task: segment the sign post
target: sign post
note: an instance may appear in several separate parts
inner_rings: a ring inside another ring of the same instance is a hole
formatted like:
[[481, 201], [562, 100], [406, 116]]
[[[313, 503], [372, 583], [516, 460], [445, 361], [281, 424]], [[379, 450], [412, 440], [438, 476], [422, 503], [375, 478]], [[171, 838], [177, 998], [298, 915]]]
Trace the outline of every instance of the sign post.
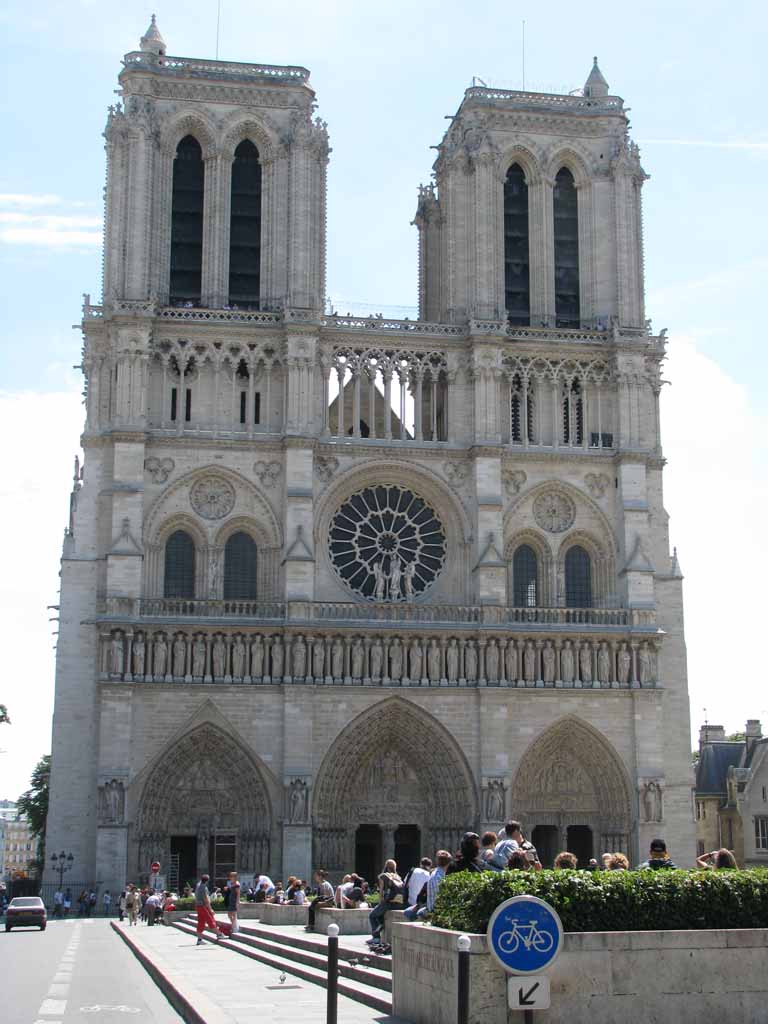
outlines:
[[549, 978], [540, 973], [552, 964], [559, 953], [563, 939], [563, 928], [558, 914], [548, 903], [534, 896], [523, 895], [509, 899], [497, 907], [490, 919], [487, 932], [488, 945], [492, 956], [508, 975], [508, 1005], [511, 1010], [525, 1011], [525, 1024], [533, 1024], [533, 1010], [549, 1008], [550, 1002]]

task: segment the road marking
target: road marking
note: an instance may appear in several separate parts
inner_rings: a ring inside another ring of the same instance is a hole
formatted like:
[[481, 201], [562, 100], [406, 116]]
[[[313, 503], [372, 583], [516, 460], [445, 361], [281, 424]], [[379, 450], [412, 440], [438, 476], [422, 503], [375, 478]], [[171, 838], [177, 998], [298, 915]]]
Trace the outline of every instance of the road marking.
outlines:
[[137, 1014], [141, 1013], [141, 1009], [136, 1007], [132, 1007], [124, 1005], [105, 1005], [98, 1004], [94, 1005], [80, 1007], [80, 1011], [84, 1013], [117, 1012], [132, 1014]]
[[47, 998], [43, 1000], [38, 1012], [42, 1016], [63, 1016], [66, 1011], [66, 999], [49, 999]]

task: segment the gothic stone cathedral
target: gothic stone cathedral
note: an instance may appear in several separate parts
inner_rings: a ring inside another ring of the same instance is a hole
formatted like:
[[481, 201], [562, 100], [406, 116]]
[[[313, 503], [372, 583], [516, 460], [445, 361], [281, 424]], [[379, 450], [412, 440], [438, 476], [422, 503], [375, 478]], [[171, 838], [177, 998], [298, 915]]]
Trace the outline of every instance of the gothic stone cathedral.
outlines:
[[683, 864], [693, 856], [689, 723], [681, 573], [669, 550], [658, 404], [665, 344], [645, 320], [641, 204], [644, 175], [623, 106], [595, 65], [580, 96], [469, 88], [438, 148], [434, 182], [418, 192], [419, 319], [330, 315], [324, 310], [327, 138], [306, 69], [169, 57], [154, 20], [137, 51], [126, 54], [119, 77], [122, 99], [108, 116], [103, 304], [83, 306], [87, 415], [63, 553], [48, 847], [72, 849], [82, 875], [112, 889], [145, 877], [154, 858], [174, 886], [207, 869], [219, 880], [228, 869], [308, 876], [312, 867], [374, 875], [387, 855], [407, 866], [419, 854], [456, 846], [461, 833], [520, 817], [546, 862], [566, 847], [585, 860], [606, 850], [623, 850], [636, 860], [660, 833]]

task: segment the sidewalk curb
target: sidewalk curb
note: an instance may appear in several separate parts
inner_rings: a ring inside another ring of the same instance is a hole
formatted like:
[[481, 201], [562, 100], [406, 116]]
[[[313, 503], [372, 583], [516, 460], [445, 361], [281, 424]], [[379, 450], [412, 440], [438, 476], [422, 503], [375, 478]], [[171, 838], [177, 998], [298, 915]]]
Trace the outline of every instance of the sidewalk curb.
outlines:
[[187, 1024], [216, 1024], [217, 1020], [226, 1020], [225, 1016], [217, 1007], [215, 1012], [206, 1018], [194, 1007], [190, 1001], [160, 968], [153, 961], [141, 947], [130, 938], [126, 930], [119, 927], [117, 922], [111, 921], [110, 926], [128, 947], [147, 972], [162, 993]]

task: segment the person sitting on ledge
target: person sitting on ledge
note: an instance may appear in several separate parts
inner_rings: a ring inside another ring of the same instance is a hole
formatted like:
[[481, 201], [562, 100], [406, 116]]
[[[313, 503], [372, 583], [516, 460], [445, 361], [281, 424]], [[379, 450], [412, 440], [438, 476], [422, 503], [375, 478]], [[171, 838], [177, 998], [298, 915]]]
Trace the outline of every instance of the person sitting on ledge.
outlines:
[[446, 874], [451, 874], [463, 871], [480, 872], [486, 870], [486, 866], [480, 858], [480, 837], [475, 832], [465, 832], [462, 838], [459, 852], [454, 861], [446, 868]]
[[326, 871], [319, 869], [314, 876], [317, 887], [317, 898], [310, 903], [308, 913], [308, 923], [305, 930], [310, 931], [314, 930], [315, 917], [318, 909], [325, 907], [332, 907], [335, 903], [335, 897], [334, 888], [331, 883], [326, 880]]
[[368, 941], [368, 946], [378, 946], [381, 942], [381, 935], [384, 925], [385, 916], [389, 910], [404, 910], [407, 891], [400, 876], [397, 872], [397, 865], [394, 859], [389, 859], [385, 862], [383, 871], [378, 878], [380, 898], [379, 903], [370, 911], [369, 920], [372, 936]]
[[665, 869], [675, 869], [676, 865], [669, 857], [665, 841], [659, 838], [651, 840], [648, 860], [639, 865], [639, 870], [648, 869], [654, 870]]
[[574, 854], [567, 851], [563, 851], [556, 856], [554, 860], [554, 869], [563, 870], [576, 870], [578, 867], [578, 859]]
[[697, 865], [703, 869], [736, 869], [738, 866], [735, 858], [732, 852], [725, 848], [707, 853], [697, 858]]

